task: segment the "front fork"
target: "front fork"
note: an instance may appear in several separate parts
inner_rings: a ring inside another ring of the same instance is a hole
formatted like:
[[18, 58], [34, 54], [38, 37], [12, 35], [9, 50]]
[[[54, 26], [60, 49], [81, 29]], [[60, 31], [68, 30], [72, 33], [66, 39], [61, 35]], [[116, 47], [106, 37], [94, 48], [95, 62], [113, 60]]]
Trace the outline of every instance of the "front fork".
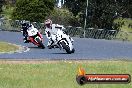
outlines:
[[41, 38], [42, 42], [44, 42], [43, 37], [40, 32], [38, 32], [38, 36]]

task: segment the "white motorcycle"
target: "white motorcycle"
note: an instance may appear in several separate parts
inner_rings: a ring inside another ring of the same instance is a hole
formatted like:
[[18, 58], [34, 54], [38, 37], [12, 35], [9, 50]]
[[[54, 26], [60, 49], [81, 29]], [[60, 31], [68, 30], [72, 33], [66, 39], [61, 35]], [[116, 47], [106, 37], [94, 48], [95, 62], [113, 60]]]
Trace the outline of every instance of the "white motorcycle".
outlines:
[[56, 40], [54, 44], [61, 49], [63, 49], [69, 54], [76, 52], [75, 51], [73, 44], [73, 42], [74, 40], [68, 35], [63, 31], [60, 29], [58, 29], [56, 36]]

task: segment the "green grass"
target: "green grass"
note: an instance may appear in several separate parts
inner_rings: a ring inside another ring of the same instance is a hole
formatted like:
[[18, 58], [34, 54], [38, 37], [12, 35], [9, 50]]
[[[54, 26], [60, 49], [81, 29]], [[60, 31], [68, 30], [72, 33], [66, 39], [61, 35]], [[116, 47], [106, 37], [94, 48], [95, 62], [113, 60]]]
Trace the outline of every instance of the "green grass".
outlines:
[[90, 73], [101, 74], [113, 73], [118, 74], [131, 74], [132, 76], [132, 61], [0, 61], [0, 88], [132, 88], [132, 83], [126, 84], [87, 84], [82, 86], [78, 85], [75, 79], [78, 72], [78, 67], [81, 66], [86, 70], [86, 73], [92, 74]]
[[4, 42], [0, 42], [0, 53], [1, 53], [5, 52], [3, 53], [8, 52], [15, 51], [19, 48], [17, 46]]

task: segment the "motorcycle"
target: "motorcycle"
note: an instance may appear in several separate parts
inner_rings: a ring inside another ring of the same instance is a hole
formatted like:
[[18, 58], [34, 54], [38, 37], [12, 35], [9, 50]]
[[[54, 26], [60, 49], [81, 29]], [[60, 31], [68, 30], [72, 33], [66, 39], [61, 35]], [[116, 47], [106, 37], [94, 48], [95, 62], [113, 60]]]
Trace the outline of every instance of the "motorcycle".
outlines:
[[28, 36], [28, 40], [35, 45], [36, 45], [41, 48], [44, 49], [45, 47], [43, 44], [43, 38], [40, 32], [35, 28], [33, 27], [35, 26], [31, 25], [32, 26], [27, 29]]
[[63, 31], [60, 29], [58, 29], [56, 36], [56, 40], [54, 44], [55, 47], [60, 48], [60, 50], [63, 49], [64, 50], [69, 54], [76, 52], [75, 51], [73, 44], [73, 42], [74, 40], [68, 35]]

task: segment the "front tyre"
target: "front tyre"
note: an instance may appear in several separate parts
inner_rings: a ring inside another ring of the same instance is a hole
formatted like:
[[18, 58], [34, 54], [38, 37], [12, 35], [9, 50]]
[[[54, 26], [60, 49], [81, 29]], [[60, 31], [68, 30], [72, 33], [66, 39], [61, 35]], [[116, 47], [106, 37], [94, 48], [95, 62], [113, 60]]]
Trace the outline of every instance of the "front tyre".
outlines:
[[73, 53], [71, 52], [69, 46], [66, 45], [64, 41], [62, 41], [61, 44], [63, 48], [64, 49], [65, 49], [68, 54], [69, 54]]
[[39, 38], [37, 38], [36, 41], [38, 42], [39, 46], [37, 47], [41, 47], [43, 50], [45, 47]]
[[75, 51], [74, 47], [71, 52], [72, 53], [76, 52]]

